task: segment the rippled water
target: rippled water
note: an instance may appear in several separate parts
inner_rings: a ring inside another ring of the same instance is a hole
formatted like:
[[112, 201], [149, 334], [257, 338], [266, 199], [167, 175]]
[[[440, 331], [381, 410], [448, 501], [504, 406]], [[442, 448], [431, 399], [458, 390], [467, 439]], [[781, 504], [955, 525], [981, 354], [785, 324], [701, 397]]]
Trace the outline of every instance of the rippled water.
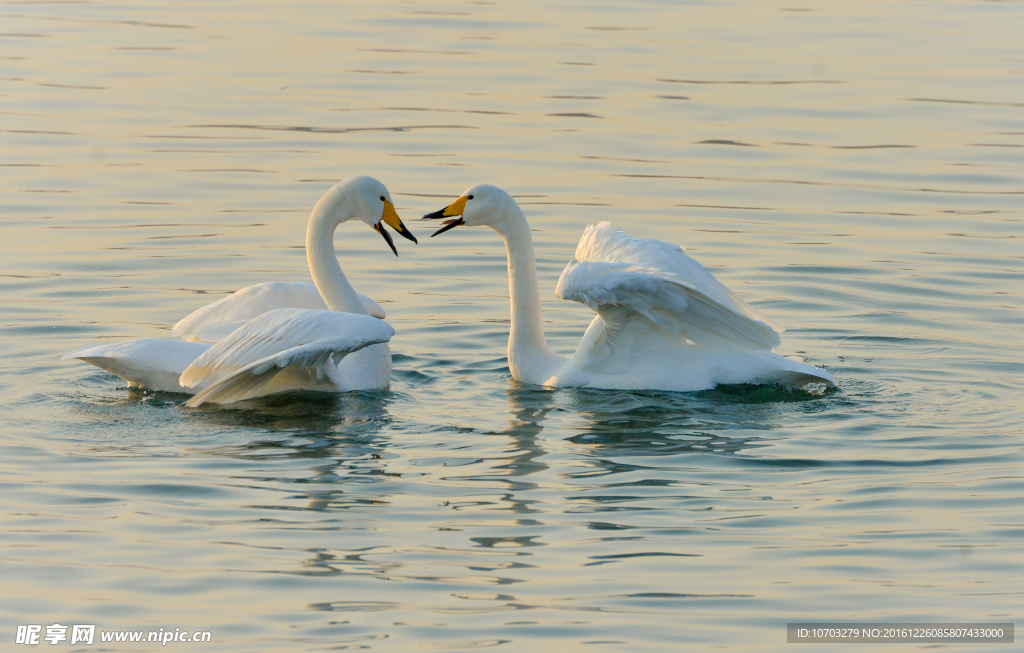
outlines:
[[[1022, 282], [1024, 278], [1024, 4], [1012, 2], [786, 2], [147, 3], [3, 2], [0, 9], [0, 176], [3, 180], [0, 275], [0, 476], [3, 480], [0, 614], [6, 640], [18, 624], [93, 623], [101, 629], [209, 629], [212, 651], [369, 649], [403, 651], [501, 646], [506, 650], [784, 649], [786, 621], [1014, 621], [1022, 612]], [[586, 224], [607, 219], [632, 234], [686, 244], [692, 255], [786, 330], [781, 351], [828, 367], [841, 390], [818, 399], [765, 388], [726, 388], [694, 394], [545, 390], [512, 382], [504, 359], [509, 315], [504, 250], [493, 231], [460, 229], [432, 241], [417, 218], [482, 181], [500, 185], [518, 197], [535, 230], [549, 341], [569, 354], [589, 320], [588, 309], [554, 299], [554, 285]], [[306, 217], [323, 190], [351, 174], [372, 174], [387, 184], [421, 245], [400, 241], [397, 260], [371, 230], [345, 224], [336, 239], [342, 264], [357, 288], [383, 304], [395, 329], [393, 382], [388, 392], [334, 396], [290, 395], [228, 408], [184, 409], [182, 397], [134, 391], [103, 371], [58, 356], [89, 343], [166, 335], [175, 320], [227, 293], [266, 280], [308, 280], [303, 246]]]

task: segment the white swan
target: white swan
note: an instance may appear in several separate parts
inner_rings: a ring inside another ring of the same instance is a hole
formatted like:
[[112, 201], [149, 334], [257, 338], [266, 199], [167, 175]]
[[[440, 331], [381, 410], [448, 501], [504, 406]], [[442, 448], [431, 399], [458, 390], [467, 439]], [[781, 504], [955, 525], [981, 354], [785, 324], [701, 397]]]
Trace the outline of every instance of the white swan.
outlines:
[[340, 392], [386, 388], [390, 379], [391, 357], [387, 342], [395, 332], [389, 325], [371, 316], [385, 317], [382, 309], [373, 301], [355, 292], [341, 269], [334, 252], [333, 235], [339, 224], [357, 217], [380, 233], [397, 256], [397, 250], [381, 222], [387, 223], [408, 239], [417, 241], [397, 216], [387, 188], [374, 178], [362, 176], [344, 180], [325, 193], [313, 210], [307, 227], [306, 250], [314, 284], [275, 282], [253, 285], [190, 314], [175, 325], [171, 339], [149, 338], [84, 348], [62, 357], [83, 360], [125, 379], [129, 385], [196, 395], [185, 404], [194, 407], [206, 402], [225, 403], [288, 390], [309, 389]]
[[835, 378], [825, 370], [775, 354], [770, 349], [780, 343], [779, 330], [684, 253], [683, 248], [659, 240], [631, 238], [606, 222], [586, 228], [575, 255], [560, 277], [555, 295], [584, 304], [597, 312], [573, 356], [567, 358], [552, 351], [546, 343], [541, 320], [541, 305], [532, 237], [525, 216], [508, 193], [488, 184], [471, 188], [445, 209], [423, 216], [427, 219], [451, 218], [433, 236], [458, 226], [488, 225], [502, 236], [507, 248], [511, 309], [511, 327], [507, 357], [512, 377], [521, 382], [556, 387], [684, 391], [706, 390], [718, 384], [777, 383], [795, 387], [817, 382], [835, 387]]

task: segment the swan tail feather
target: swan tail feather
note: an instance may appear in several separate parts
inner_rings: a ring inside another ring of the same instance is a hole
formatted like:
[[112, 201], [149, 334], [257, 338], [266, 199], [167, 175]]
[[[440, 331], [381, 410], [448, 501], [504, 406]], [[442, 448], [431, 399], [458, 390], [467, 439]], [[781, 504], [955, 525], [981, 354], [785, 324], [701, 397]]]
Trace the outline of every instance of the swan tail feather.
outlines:
[[61, 360], [81, 360], [126, 380], [130, 385], [169, 392], [192, 392], [179, 384], [180, 374], [209, 348], [208, 344], [153, 338], [147, 338], [85, 347], [64, 355]]

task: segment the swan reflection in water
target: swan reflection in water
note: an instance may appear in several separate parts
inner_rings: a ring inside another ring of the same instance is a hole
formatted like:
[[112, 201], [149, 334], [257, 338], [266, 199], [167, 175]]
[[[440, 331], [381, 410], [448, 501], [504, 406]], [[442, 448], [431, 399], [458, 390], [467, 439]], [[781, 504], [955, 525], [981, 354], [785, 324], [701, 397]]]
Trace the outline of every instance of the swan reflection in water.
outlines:
[[[702, 528], [659, 509], [662, 500], [684, 500], [680, 489], [651, 489], [666, 478], [672, 488], [686, 482], [691, 472], [643, 471], [635, 458], [721, 451], [727, 456], [762, 445], [789, 405], [774, 397], [720, 391], [694, 394], [538, 388], [513, 382], [502, 390], [508, 401], [507, 427], [499, 429], [430, 430], [438, 439], [437, 448], [424, 448], [420, 425], [406, 417], [409, 398], [405, 391], [329, 394], [295, 393], [201, 411], [179, 411], [180, 396], [131, 393], [140, 415], [166, 412], [152, 410], [154, 404], [179, 412], [184, 433], [217, 431], [216, 438], [199, 440], [189, 449], [199, 456], [247, 461], [242, 468], [227, 467], [231, 483], [247, 489], [245, 500], [236, 507], [238, 523], [265, 522], [264, 534], [274, 545], [259, 554], [259, 573], [312, 577], [347, 576], [346, 583], [413, 580], [474, 587], [482, 583], [506, 586], [530, 581], [532, 568], [547, 565], [547, 534], [551, 528], [580, 528], [606, 538], [605, 531], [629, 530], [638, 543], [670, 526], [674, 533]], [[360, 603], [342, 594], [336, 600], [308, 605], [314, 611], [360, 610]], [[396, 520], [409, 523], [409, 532], [396, 540], [390, 528], [377, 529]], [[397, 458], [403, 466], [418, 465], [423, 474], [399, 475], [392, 466]], [[404, 449], [403, 434], [416, 434], [418, 444]], [[610, 564], [609, 560], [587, 558], [582, 564]]]
[[[549, 469], [541, 435], [553, 410], [558, 416], [549, 436], [587, 447], [578, 452], [586, 456], [652, 456], [690, 452], [734, 454], [770, 444], [765, 437], [787, 413], [814, 408], [816, 396], [771, 386], [726, 386], [698, 393], [643, 391], [616, 391], [570, 388], [553, 390], [511, 381], [505, 392], [508, 403], [508, 427], [493, 432], [458, 427], [457, 431], [475, 431], [481, 437], [500, 435], [509, 438], [497, 459], [489, 457], [486, 473], [460, 479], [487, 481], [502, 480], [509, 491], [525, 490], [537, 485], [522, 478]], [[333, 470], [359, 459], [359, 474], [386, 474], [380, 456], [388, 451], [393, 439], [415, 426], [392, 414], [391, 406], [408, 398], [397, 392], [381, 391], [338, 394], [295, 392], [248, 401], [231, 408], [190, 413], [182, 426], [201, 424], [241, 432], [256, 430], [264, 436], [203, 449], [205, 453], [250, 460], [284, 457], [323, 460], [307, 482], [339, 481]], [[140, 420], [148, 413], [155, 419], [163, 421], [151, 408], [163, 406], [173, 410], [181, 396], [133, 389], [113, 406], [82, 406], [84, 411], [101, 413], [136, 404]], [[368, 470], [368, 461], [378, 461], [376, 472]]]
[[[197, 417], [198, 421], [263, 432], [263, 437], [241, 443], [208, 449], [208, 453], [250, 461], [284, 459], [307, 460], [309, 474], [293, 478], [294, 466], [289, 466], [287, 475], [269, 481], [300, 484], [301, 490], [290, 497], [309, 501], [305, 506], [289, 505], [288, 510], [330, 511], [361, 506], [388, 505], [389, 492], [385, 491], [378, 496], [366, 491], [368, 485], [396, 476], [388, 471], [385, 455], [391, 443], [382, 433], [391, 421], [389, 406], [396, 397], [385, 390], [338, 394], [300, 392], [263, 398], [249, 403], [242, 409], [212, 410]], [[357, 483], [361, 490], [353, 494], [348, 489], [352, 482]]]
[[[690, 452], [735, 454], [747, 449], [766, 446], [763, 434], [777, 428], [780, 417], [805, 400], [817, 398], [810, 394], [776, 386], [725, 386], [698, 393], [682, 393], [651, 391], [614, 391], [580, 388], [542, 389], [513, 382], [508, 392], [510, 418], [509, 427], [501, 432], [512, 437], [523, 446], [536, 441], [549, 414], [554, 410], [569, 415], [569, 423], [558, 425], [569, 432], [568, 441], [590, 447], [580, 453], [594, 455], [652, 456]], [[523, 460], [535, 461], [537, 455], [523, 456]]]
[[[79, 413], [87, 418], [106, 419], [110, 410], [131, 418], [136, 427], [117, 441], [91, 444], [93, 451], [101, 453], [130, 454], [162, 444], [150, 437], [158, 431], [180, 443], [194, 440], [183, 448], [197, 456], [283, 464], [254, 467], [252, 480], [261, 487], [283, 484], [294, 491], [285, 506], [275, 501], [272, 507], [287, 510], [329, 511], [367, 505], [388, 505], [388, 492], [367, 492], [367, 486], [394, 476], [387, 468], [387, 453], [392, 443], [385, 433], [392, 420], [390, 406], [397, 397], [389, 391], [352, 392], [341, 394], [302, 391], [290, 392], [239, 402], [227, 407], [212, 407], [194, 411], [181, 410], [182, 395], [129, 388], [127, 395], [110, 402], [81, 401]], [[296, 505], [295, 498], [309, 501], [305, 506]], [[175, 412], [175, 420], [167, 420], [168, 410]], [[301, 461], [302, 470], [287, 461]], [[349, 492], [354, 483], [362, 489]]]

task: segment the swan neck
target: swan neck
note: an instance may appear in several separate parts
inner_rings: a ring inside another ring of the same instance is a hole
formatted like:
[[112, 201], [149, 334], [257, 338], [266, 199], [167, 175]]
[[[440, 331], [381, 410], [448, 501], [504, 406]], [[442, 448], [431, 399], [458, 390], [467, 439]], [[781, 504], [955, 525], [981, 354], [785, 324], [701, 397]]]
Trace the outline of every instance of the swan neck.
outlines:
[[536, 260], [532, 236], [526, 219], [516, 204], [507, 211], [506, 219], [497, 222], [495, 227], [504, 240], [507, 252], [511, 311], [511, 324], [509, 346], [509, 361], [514, 376], [518, 377], [515, 369], [523, 356], [554, 355], [546, 342], [542, 325], [540, 292], [536, 268]]
[[366, 309], [340, 267], [334, 248], [334, 234], [338, 225], [351, 217], [345, 217], [339, 220], [337, 216], [346, 214], [338, 211], [335, 202], [329, 202], [327, 206], [323, 206], [329, 198], [325, 196], [313, 211], [308, 224], [306, 239], [307, 260], [313, 280], [322, 297], [330, 310], [349, 313], [366, 314]]

